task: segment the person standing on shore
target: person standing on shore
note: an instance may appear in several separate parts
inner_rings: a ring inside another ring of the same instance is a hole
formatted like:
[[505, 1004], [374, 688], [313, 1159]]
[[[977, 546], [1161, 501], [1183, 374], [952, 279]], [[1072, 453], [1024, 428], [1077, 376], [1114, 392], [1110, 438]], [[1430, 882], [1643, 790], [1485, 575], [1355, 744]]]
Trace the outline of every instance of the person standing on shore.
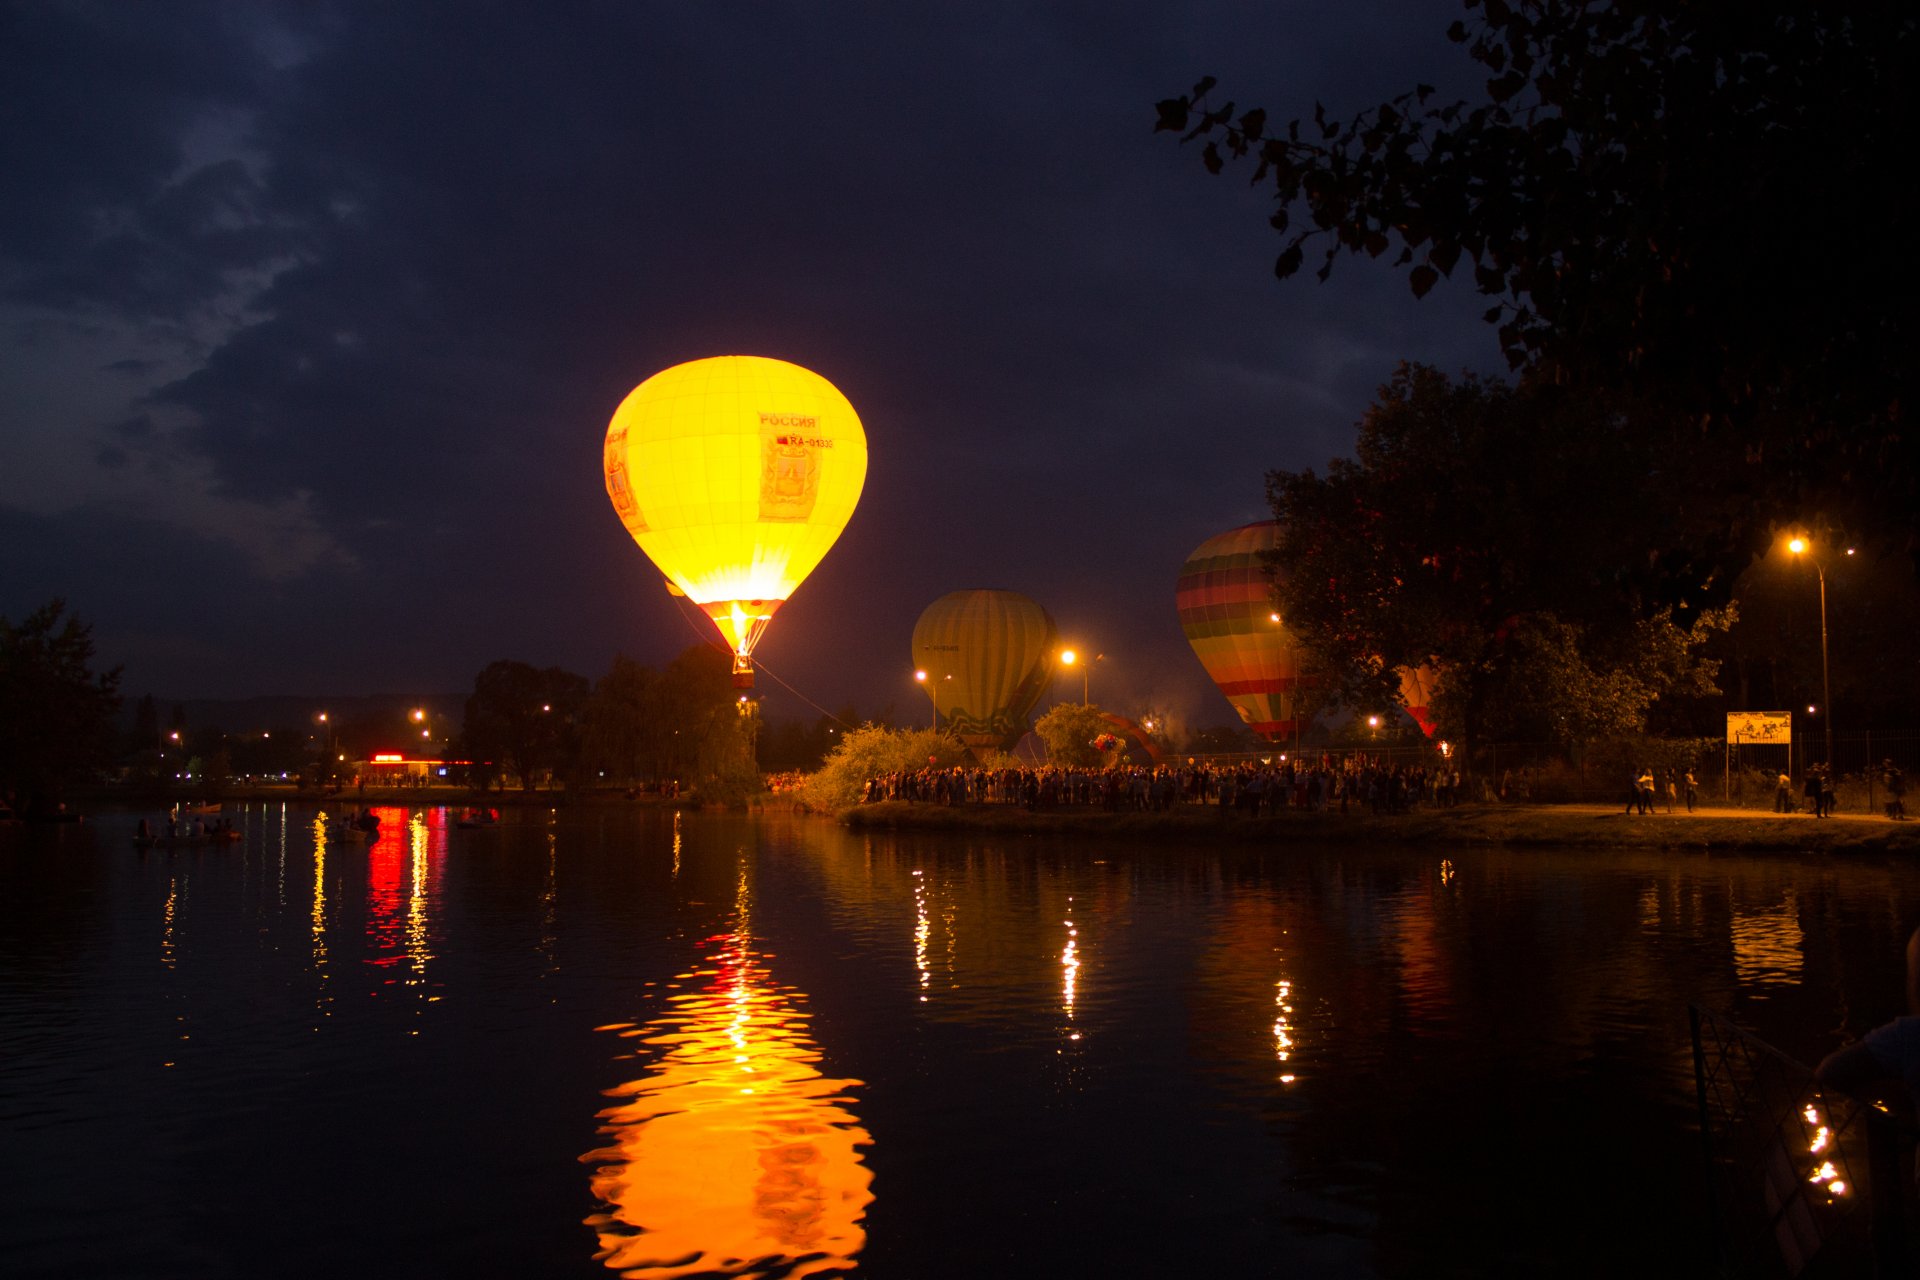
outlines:
[[1777, 776], [1775, 813], [1783, 814], [1792, 812], [1791, 778], [1783, 772]]
[[1697, 793], [1697, 781], [1693, 768], [1688, 768], [1685, 773], [1684, 780], [1686, 812], [1691, 813], [1695, 812]]
[[1816, 818], [1824, 818], [1826, 815], [1822, 807], [1822, 800], [1824, 792], [1822, 780], [1822, 766], [1815, 765], [1808, 768], [1803, 781], [1803, 793]]

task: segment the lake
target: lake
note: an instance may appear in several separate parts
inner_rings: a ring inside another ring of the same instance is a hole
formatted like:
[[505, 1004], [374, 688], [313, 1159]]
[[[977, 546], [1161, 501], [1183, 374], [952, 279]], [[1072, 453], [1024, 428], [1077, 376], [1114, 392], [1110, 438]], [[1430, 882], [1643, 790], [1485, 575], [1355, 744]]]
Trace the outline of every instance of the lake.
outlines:
[[1710, 1260], [1685, 1005], [1696, 1001], [1809, 1060], [1901, 1010], [1903, 939], [1920, 916], [1920, 874], [1882, 861], [1637, 852], [1183, 847], [947, 835], [856, 835], [823, 820], [588, 808], [508, 810], [496, 829], [459, 829], [444, 808], [386, 808], [376, 844], [331, 843], [311, 806], [229, 805], [245, 836], [233, 846], [136, 851], [131, 813], [70, 827], [0, 829], [0, 1274], [12, 1277], [864, 1276], [898, 1277], [1618, 1275], [1705, 1267]]

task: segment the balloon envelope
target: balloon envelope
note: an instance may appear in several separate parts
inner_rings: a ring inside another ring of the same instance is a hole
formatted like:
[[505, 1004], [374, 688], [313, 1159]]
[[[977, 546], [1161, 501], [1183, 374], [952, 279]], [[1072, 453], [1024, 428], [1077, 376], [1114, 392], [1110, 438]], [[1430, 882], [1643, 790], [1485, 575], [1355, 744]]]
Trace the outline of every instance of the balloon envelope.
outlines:
[[952, 592], [929, 605], [916, 623], [912, 637], [912, 657], [917, 669], [926, 673], [926, 683], [940, 724], [976, 750], [1009, 750], [1028, 728], [1028, 717], [1053, 675], [1058, 637], [1054, 622], [1043, 608], [1027, 596], [1013, 591], [977, 589]]
[[860, 497], [867, 469], [867, 444], [861, 424], [848, 400], [824, 377], [786, 361], [754, 356], [719, 356], [676, 365], [642, 382], [619, 404], [606, 434], [602, 461], [608, 494], [625, 527], [672, 584], [712, 618], [736, 654], [735, 673], [751, 671], [748, 657], [775, 610], [819, 563], [844, 528]]
[[1298, 727], [1294, 707], [1296, 692], [1310, 683], [1302, 677], [1298, 651], [1277, 614], [1262, 554], [1278, 545], [1279, 523], [1269, 521], [1238, 527], [1210, 538], [1193, 551], [1182, 569], [1176, 588], [1176, 602], [1183, 631], [1204, 667], [1244, 723], [1258, 735], [1275, 742], [1294, 736]]
[[1433, 736], [1437, 726], [1432, 713], [1432, 701], [1438, 685], [1437, 674], [1429, 663], [1417, 667], [1405, 666], [1397, 668], [1401, 696], [1408, 712], [1428, 738]]

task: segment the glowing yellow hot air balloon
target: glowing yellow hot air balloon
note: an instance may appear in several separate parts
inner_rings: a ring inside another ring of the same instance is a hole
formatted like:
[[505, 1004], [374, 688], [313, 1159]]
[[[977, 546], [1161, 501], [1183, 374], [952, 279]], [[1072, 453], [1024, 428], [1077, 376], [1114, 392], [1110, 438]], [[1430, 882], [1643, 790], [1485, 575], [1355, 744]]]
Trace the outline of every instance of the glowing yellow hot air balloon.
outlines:
[[867, 470], [867, 446], [861, 423], [847, 399], [827, 379], [791, 363], [761, 356], [719, 356], [676, 365], [640, 383], [617, 408], [605, 437], [604, 470], [608, 494], [627, 529], [678, 592], [691, 599], [712, 619], [734, 653], [735, 684], [752, 687], [751, 654], [775, 611], [829, 551], [857, 505]]

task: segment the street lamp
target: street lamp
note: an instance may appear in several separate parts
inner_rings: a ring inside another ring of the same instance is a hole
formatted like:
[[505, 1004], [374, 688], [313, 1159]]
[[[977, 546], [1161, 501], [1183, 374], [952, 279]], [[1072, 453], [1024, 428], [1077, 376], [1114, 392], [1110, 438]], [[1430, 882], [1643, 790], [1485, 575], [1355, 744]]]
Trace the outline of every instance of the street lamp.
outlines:
[[[1092, 665], [1104, 659], [1104, 654], [1095, 654], [1092, 658], [1080, 664], [1083, 676], [1083, 705], [1090, 705], [1090, 674]], [[1079, 656], [1074, 649], [1062, 649], [1059, 656], [1061, 664], [1071, 667], [1081, 662]]]
[[929, 680], [929, 673], [923, 669], [916, 669], [914, 673], [915, 680], [920, 683], [929, 696], [932, 707], [932, 726], [937, 732], [938, 728], [937, 686]]
[[[1804, 555], [1815, 567], [1819, 585], [1820, 621], [1822, 667], [1822, 704], [1824, 711], [1825, 763], [1831, 768], [1833, 760], [1832, 723], [1832, 702], [1830, 688], [1825, 577], [1823, 561], [1811, 553], [1812, 547], [1810, 539], [1797, 536], [1788, 540], [1788, 550], [1795, 556]], [[1853, 548], [1847, 548], [1845, 553], [1850, 556], [1855, 553]]]

